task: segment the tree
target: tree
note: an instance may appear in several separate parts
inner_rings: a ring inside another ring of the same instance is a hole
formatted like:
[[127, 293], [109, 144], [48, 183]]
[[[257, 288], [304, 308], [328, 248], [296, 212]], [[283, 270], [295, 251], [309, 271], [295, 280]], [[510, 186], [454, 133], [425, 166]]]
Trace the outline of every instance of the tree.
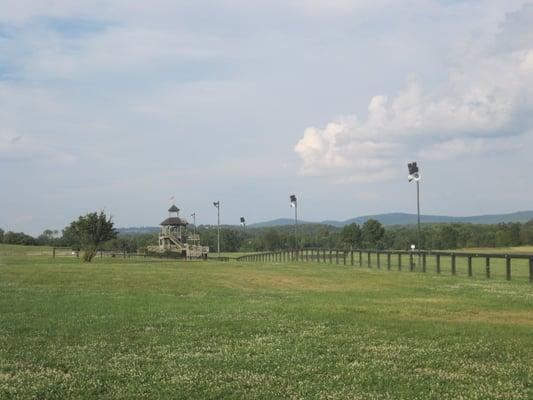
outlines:
[[454, 226], [450, 225], [446, 225], [442, 227], [440, 233], [441, 247], [445, 249], [453, 249], [457, 248], [458, 233]]
[[362, 229], [362, 234], [363, 242], [364, 246], [369, 248], [378, 246], [378, 245], [385, 234], [385, 230], [381, 223], [374, 219], [370, 219], [364, 223]]
[[94, 212], [78, 218], [78, 220], [72, 222], [64, 231], [64, 235], [72, 240], [74, 244], [78, 245], [83, 250], [83, 262], [91, 262], [98, 250], [100, 245], [107, 241], [117, 237], [117, 232], [112, 221], [112, 217], [107, 218], [102, 210], [100, 213]]
[[356, 223], [351, 223], [351, 224], [344, 226], [340, 234], [341, 241], [344, 245], [357, 248], [360, 247], [361, 243], [362, 234], [361, 229]]
[[221, 246], [223, 251], [231, 252], [235, 252], [239, 250], [243, 240], [242, 235], [239, 231], [232, 229], [221, 229]]
[[263, 243], [263, 248], [266, 250], [273, 250], [277, 249], [281, 247], [281, 239], [278, 230], [274, 229], [275, 228], [271, 228], [267, 230], [262, 239]]
[[55, 230], [45, 229], [42, 234], [37, 237], [37, 243], [40, 245], [48, 245], [52, 244], [54, 240], [57, 236], [59, 231]]
[[3, 243], [9, 244], [28, 245], [36, 245], [37, 243], [35, 239], [35, 238], [22, 232], [15, 232], [9, 231], [4, 234], [3, 241]]
[[511, 246], [518, 246], [522, 244], [521, 241], [520, 234], [521, 226], [523, 226], [519, 223], [510, 223], [508, 226], [511, 244]]

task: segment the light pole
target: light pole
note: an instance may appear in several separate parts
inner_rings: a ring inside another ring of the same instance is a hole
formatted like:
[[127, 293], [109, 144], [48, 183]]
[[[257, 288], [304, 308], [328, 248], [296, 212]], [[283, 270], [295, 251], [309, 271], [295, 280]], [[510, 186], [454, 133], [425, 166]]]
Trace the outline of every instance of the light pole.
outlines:
[[220, 201], [215, 201], [217, 202], [213, 202], [213, 204], [217, 209], [217, 251], [219, 259], [220, 257]]
[[196, 212], [193, 212], [191, 215], [192, 219], [193, 217], [194, 232], [195, 238], [196, 236], [197, 231], [196, 224]]
[[297, 199], [295, 195], [293, 194], [294, 195], [290, 195], [290, 206], [294, 208], [295, 214], [295, 244], [297, 250], [299, 247], [298, 243], [298, 239], [297, 224], [298, 226], [297, 217]]
[[417, 188], [417, 243], [419, 263], [420, 265], [420, 255], [421, 233], [420, 210], [420, 183], [421, 177], [418, 166], [417, 167], [417, 162], [408, 163], [408, 169], [409, 173], [408, 178], [409, 182], [415, 181]]

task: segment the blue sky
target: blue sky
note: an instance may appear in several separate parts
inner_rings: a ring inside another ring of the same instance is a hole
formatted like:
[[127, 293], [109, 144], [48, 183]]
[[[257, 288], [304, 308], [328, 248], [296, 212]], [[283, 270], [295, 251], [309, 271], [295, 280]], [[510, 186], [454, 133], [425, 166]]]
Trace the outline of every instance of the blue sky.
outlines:
[[336, 0], [204, 1], [12, 1], [0, 0], [0, 183], [4, 193], [0, 201], [0, 228], [37, 233], [47, 228], [60, 229], [83, 213], [105, 208], [120, 226], [156, 225], [164, 215], [172, 195], [185, 216], [197, 211], [198, 223], [215, 223], [216, 213], [211, 201], [222, 200], [222, 223], [236, 223], [242, 214], [251, 222], [291, 215], [287, 197], [294, 192], [299, 196], [301, 217], [308, 220], [345, 219], [360, 215], [396, 211], [414, 212], [414, 187], [406, 181], [406, 161], [418, 160], [422, 171], [422, 212], [458, 215], [505, 212], [533, 208], [532, 162], [533, 68], [533, 4], [527, 1]]

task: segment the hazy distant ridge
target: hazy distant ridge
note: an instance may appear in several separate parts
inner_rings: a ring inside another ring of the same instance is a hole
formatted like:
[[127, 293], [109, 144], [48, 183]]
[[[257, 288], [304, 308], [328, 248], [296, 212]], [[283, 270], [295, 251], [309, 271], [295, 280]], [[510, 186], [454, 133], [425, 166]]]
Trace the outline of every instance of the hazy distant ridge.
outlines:
[[[492, 224], [512, 222], [527, 222], [533, 219], [533, 211], [520, 211], [507, 214], [500, 214], [459, 217], [432, 215], [421, 215], [421, 223], [455, 223]], [[379, 221], [384, 225], [404, 225], [417, 224], [417, 214], [401, 213], [384, 213], [386, 214], [368, 215], [349, 219], [345, 221], [327, 220], [318, 223], [340, 227], [354, 222], [361, 225], [369, 219], [375, 219]], [[277, 226], [292, 224], [295, 223], [293, 219], [284, 218], [249, 225], [253, 228]], [[301, 221], [301, 223], [311, 223], [307, 221]]]
[[[421, 215], [421, 223], [462, 223], [485, 224], [491, 224], [515, 222], [527, 222], [533, 219], [533, 211], [521, 211], [507, 214], [500, 214], [459, 217], [432, 215]], [[417, 214], [401, 213], [384, 213], [386, 214], [368, 215], [349, 219], [345, 221], [327, 220], [319, 222], [297, 221], [301, 224], [318, 223], [341, 227], [354, 222], [361, 225], [369, 219], [376, 219], [386, 226], [397, 225], [406, 225], [417, 224]], [[294, 220], [289, 218], [280, 218], [278, 219], [256, 223], [248, 225], [249, 228], [260, 228], [282, 226], [290, 225], [294, 224]], [[159, 231], [159, 227], [131, 227], [129, 228], [119, 228], [120, 234], [132, 234], [155, 233]]]

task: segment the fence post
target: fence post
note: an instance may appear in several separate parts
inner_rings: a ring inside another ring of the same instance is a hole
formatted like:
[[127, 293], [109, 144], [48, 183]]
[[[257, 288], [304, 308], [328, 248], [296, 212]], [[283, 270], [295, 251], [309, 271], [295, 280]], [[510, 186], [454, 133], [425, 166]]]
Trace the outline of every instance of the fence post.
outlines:
[[391, 268], [391, 253], [389, 253], [391, 252], [387, 253], [387, 268], [390, 272]]
[[402, 253], [400, 253], [402, 252], [398, 253], [398, 270], [401, 271], [402, 269]]
[[472, 267], [472, 256], [468, 256], [468, 276], [471, 277], [473, 276]]
[[452, 275], [456, 275], [456, 255], [454, 254], [452, 254], [451, 259], [451, 271]]
[[55, 260], [56, 254], [56, 249], [57, 248], [53, 247], [53, 254], [52, 255]]
[[506, 255], [506, 278], [509, 282], [511, 279], [511, 257], [508, 255]]
[[350, 251], [350, 263], [352, 267], [354, 264], [354, 253], [352, 249]]
[[376, 253], [377, 257], [377, 267], [379, 270], [381, 266], [380, 259], [380, 253], [378, 252]]
[[437, 274], [440, 274], [441, 272], [441, 256], [442, 255], [438, 254], [436, 256], [436, 270]]
[[367, 256], [367, 264], [368, 268], [371, 268], [371, 253], [372, 252], [368, 251]]
[[409, 254], [410, 267], [410, 271], [413, 272], [414, 270], [414, 265], [413, 254], [412, 250]]
[[346, 251], [343, 251], [343, 265], [346, 265]]
[[80, 254], [80, 249], [77, 249], [76, 252], [76, 257], [79, 258]]
[[363, 266], [362, 255], [362, 251], [359, 251], [359, 266], [361, 267]]
[[533, 283], [533, 258], [532, 256], [529, 260], [529, 279], [530, 283]]
[[426, 270], [426, 253], [423, 253], [422, 256], [422, 270], [425, 274]]
[[333, 258], [332, 251], [330, 248], [329, 253], [329, 261], [331, 265], [333, 262]]

